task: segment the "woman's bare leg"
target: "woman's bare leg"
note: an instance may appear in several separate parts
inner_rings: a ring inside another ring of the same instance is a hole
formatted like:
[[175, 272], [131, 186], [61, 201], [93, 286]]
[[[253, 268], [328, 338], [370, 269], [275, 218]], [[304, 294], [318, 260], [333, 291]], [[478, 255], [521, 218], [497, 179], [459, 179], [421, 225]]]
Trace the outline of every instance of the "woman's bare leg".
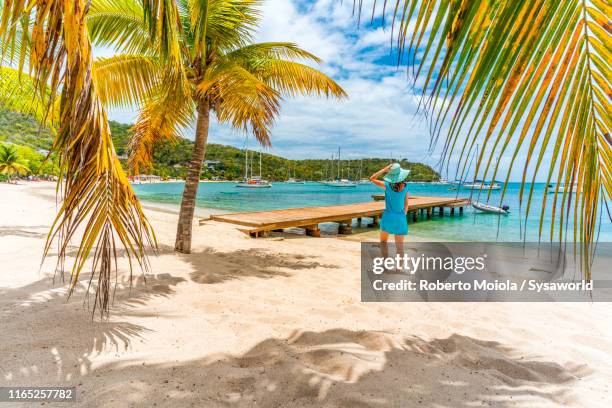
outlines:
[[380, 246], [381, 256], [385, 258], [389, 257], [388, 256], [388, 246], [387, 242], [390, 234], [382, 230], [380, 230]]
[[395, 245], [396, 254], [400, 256], [402, 259], [404, 256], [404, 248], [403, 246], [405, 237], [402, 235], [394, 235]]

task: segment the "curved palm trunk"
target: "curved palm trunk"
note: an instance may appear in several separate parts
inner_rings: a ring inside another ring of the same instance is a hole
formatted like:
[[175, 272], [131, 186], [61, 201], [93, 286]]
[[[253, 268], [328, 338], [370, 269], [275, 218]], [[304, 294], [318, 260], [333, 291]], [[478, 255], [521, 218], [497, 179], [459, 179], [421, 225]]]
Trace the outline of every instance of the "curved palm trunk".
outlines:
[[201, 169], [205, 155], [209, 126], [209, 107], [207, 102], [199, 102], [197, 111], [198, 111], [194, 148], [190, 165], [185, 184], [181, 205], [178, 223], [175, 245], [175, 250], [184, 253], [191, 253], [192, 224]]

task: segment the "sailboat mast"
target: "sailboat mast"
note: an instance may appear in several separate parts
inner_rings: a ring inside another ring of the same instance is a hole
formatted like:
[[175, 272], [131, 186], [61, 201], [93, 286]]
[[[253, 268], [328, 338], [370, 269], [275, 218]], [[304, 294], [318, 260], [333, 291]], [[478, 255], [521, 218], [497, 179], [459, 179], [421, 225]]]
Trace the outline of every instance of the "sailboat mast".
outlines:
[[339, 145], [338, 152], [338, 180], [340, 180], [341, 176], [341, 166], [340, 151], [340, 147]]
[[261, 180], [262, 172], [262, 154], [260, 149], [259, 160], [259, 176]]
[[245, 147], [245, 180], [248, 180], [248, 148]]

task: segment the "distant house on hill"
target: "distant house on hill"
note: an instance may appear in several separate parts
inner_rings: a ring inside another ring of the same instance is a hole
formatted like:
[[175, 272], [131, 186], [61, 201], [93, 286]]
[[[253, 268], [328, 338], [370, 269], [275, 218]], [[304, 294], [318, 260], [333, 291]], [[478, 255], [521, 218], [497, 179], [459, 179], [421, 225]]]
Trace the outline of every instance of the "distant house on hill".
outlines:
[[207, 167], [207, 168], [214, 171], [216, 166], [223, 167], [220, 165], [222, 165], [221, 161], [215, 160], [205, 160], [204, 163]]

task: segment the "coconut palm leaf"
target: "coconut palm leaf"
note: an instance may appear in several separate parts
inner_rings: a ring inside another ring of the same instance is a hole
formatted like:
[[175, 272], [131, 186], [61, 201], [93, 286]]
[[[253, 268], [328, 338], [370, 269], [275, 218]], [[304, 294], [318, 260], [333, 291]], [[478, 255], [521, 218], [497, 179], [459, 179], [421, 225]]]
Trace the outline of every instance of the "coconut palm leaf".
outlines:
[[92, 69], [93, 81], [96, 86], [100, 100], [104, 105], [118, 107], [141, 106], [147, 98], [151, 97], [153, 89], [160, 83], [161, 78], [159, 73], [161, 69], [157, 64], [158, 60], [146, 55], [134, 55], [126, 54], [107, 58], [98, 58], [94, 60]]
[[195, 108], [195, 104], [192, 98], [190, 87], [185, 88], [182, 79], [168, 71], [156, 88], [152, 91], [151, 97], [147, 98], [136, 122], [133, 128], [133, 134], [128, 143], [129, 158], [128, 163], [133, 172], [138, 174], [142, 168], [148, 168], [152, 163], [154, 146], [158, 143], [166, 141], [173, 142], [177, 140], [183, 130], [193, 123]]
[[140, 2], [132, 0], [96, 0], [91, 3], [90, 9], [87, 14], [86, 19], [91, 41], [95, 44], [104, 45], [127, 54], [142, 54], [147, 55], [155, 51], [149, 33], [143, 23], [144, 13]]
[[[81, 239], [70, 272], [70, 294], [74, 289], [89, 258], [93, 254], [91, 266], [93, 273], [90, 282], [96, 281], [94, 308], [104, 315], [109, 310], [111, 273], [118, 245], [124, 248], [131, 265], [134, 260], [143, 267], [148, 267], [145, 247], [154, 243], [153, 232], [122, 170], [113, 146], [105, 111], [93, 80], [91, 47], [85, 20], [89, 2], [84, 0], [61, 1], [57, 0], [4, 0], [0, 20], [0, 39], [3, 44], [13, 44], [16, 40], [17, 27], [28, 34], [31, 44], [27, 51], [22, 48], [21, 53], [28, 52], [28, 65], [35, 78], [35, 91], [43, 101], [49, 87], [52, 92], [46, 103], [48, 110], [55, 102], [54, 93], [62, 91], [59, 100], [59, 125], [52, 149], [58, 153], [61, 175], [58, 182], [62, 197], [61, 205], [50, 232], [44, 252], [46, 258], [53, 242], [57, 243], [58, 249], [57, 271], [63, 275], [70, 242]], [[18, 60], [26, 61], [22, 54]]]
[[267, 85], [247, 70], [239, 66], [232, 64], [226, 65], [221, 64], [214, 67], [219, 69], [212, 70], [212, 78], [202, 81], [197, 87], [197, 91], [201, 98], [207, 99], [214, 110], [219, 121], [230, 123], [234, 128], [242, 129], [246, 132], [251, 131], [259, 142], [266, 146], [270, 145], [269, 135], [272, 124], [279, 111], [280, 105], [280, 93]]
[[268, 42], [260, 43], [250, 44], [228, 52], [226, 56], [227, 60], [240, 61], [254, 61], [272, 59], [300, 59], [313, 61], [318, 64], [322, 63], [321, 59], [315, 55], [307, 51], [302, 49], [294, 43], [286, 42]]
[[[588, 265], [592, 259], [599, 217], [611, 198], [610, 137], [611, 120], [610, 63], [611, 34], [609, 17], [612, 9], [607, 1], [555, 0], [497, 1], [479, 0], [397, 0], [393, 15], [393, 30], [400, 54], [407, 55], [415, 76], [421, 79], [423, 96], [421, 105], [428, 114], [432, 131], [432, 144], [442, 140], [443, 162], [448, 166], [453, 156], [461, 163], [455, 178], [463, 178], [471, 155], [477, 144], [482, 146], [476, 164], [475, 179], [497, 178], [500, 171], [499, 157], [508, 156], [510, 169], [522, 166], [521, 210], [527, 220], [533, 210], [533, 189], [526, 188], [541, 173], [544, 163], [548, 164], [547, 186], [553, 178], [569, 187], [570, 192], [559, 193], [559, 183], [551, 196], [544, 194], [544, 201], [539, 205], [540, 237], [544, 235], [544, 215], [547, 208], [552, 206], [553, 220], [547, 234], [550, 240], [569, 240], [578, 242], [586, 277], [590, 277]], [[574, 183], [581, 194], [571, 194]], [[511, 173], [508, 169], [504, 178], [508, 181]]]
[[56, 102], [49, 113], [47, 107], [48, 101], [50, 97], [50, 91], [48, 88], [44, 96], [44, 100], [41, 100], [40, 95], [37, 91], [36, 82], [32, 77], [15, 69], [0, 66], [0, 106], [9, 110], [29, 115], [36, 119], [40, 123], [44, 124], [50, 131], [55, 132], [59, 104]]
[[336, 97], [342, 98], [347, 97], [346, 92], [336, 83], [323, 73], [309, 66], [297, 62], [274, 59], [270, 59], [261, 62], [252, 68], [253, 74], [271, 87], [286, 95], [292, 96], [308, 94], [317, 96]]

